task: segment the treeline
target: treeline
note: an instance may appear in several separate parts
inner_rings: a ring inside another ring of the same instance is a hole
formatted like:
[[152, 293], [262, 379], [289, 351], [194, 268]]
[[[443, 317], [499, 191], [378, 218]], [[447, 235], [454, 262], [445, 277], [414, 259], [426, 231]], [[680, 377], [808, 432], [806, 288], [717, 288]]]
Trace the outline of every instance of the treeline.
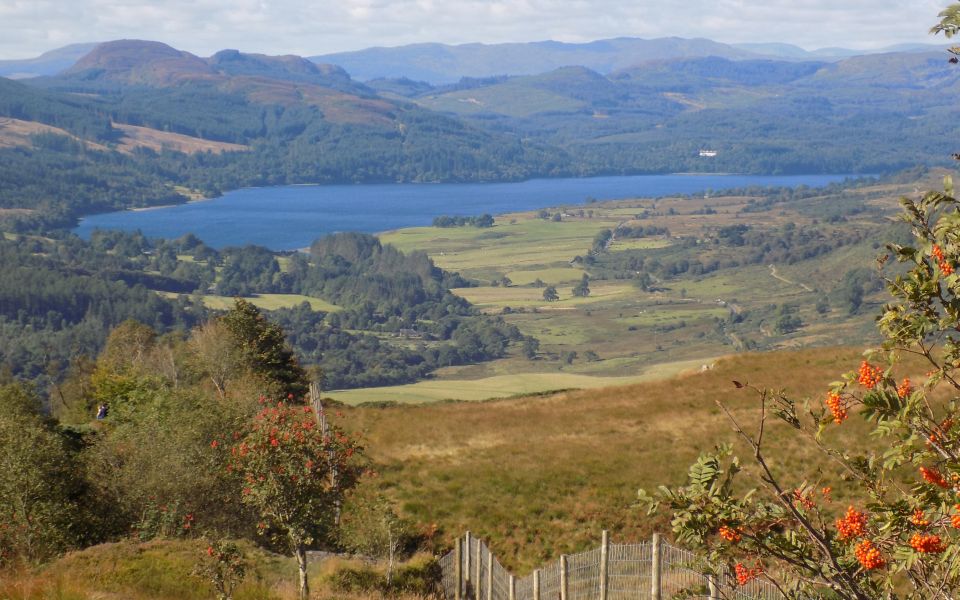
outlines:
[[27, 379], [57, 379], [72, 361], [84, 356], [94, 356], [100, 351], [111, 328], [129, 319], [135, 319], [161, 332], [188, 329], [207, 316], [206, 309], [186, 297], [176, 300], [166, 300], [142, 285], [124, 282], [116, 276], [131, 266], [118, 257], [97, 252], [82, 242], [61, 243], [21, 238], [17, 240], [0, 240], [0, 312], [0, 365], [8, 373]]
[[595, 235], [590, 251], [590, 255], [596, 255], [607, 251], [609, 245], [613, 242], [615, 238], [632, 239], [641, 239], [646, 237], [661, 236], [665, 236], [669, 237], [669, 229], [665, 227], [651, 225], [643, 226], [631, 226], [622, 224], [613, 229], [606, 229], [602, 230]]
[[873, 237], [871, 233], [862, 229], [820, 225], [802, 226], [789, 223], [775, 229], [739, 224], [721, 227], [709, 235], [698, 238], [688, 236], [676, 240], [669, 247], [641, 250], [626, 250], [609, 253], [596, 253], [574, 259], [579, 263], [587, 265], [595, 278], [625, 279], [637, 279], [644, 288], [653, 286], [655, 281], [662, 281], [683, 275], [705, 275], [719, 270], [759, 264], [791, 264], [825, 255], [845, 246], [857, 244]]
[[[348, 331], [339, 313], [324, 315], [304, 304], [297, 308], [274, 310], [269, 317], [289, 332], [288, 339], [303, 363], [318, 366], [322, 371], [325, 388], [334, 389], [381, 386], [415, 382], [439, 367], [476, 363], [504, 356], [509, 344], [525, 339], [516, 327], [504, 322], [498, 317], [465, 317], [447, 316], [435, 323], [412, 330], [401, 329], [393, 333], [397, 341], [386, 341], [373, 334]], [[398, 344], [404, 341], [413, 341], [412, 346]]]
[[191, 537], [207, 532], [257, 540], [257, 517], [241, 503], [241, 482], [226, 468], [230, 452], [216, 452], [218, 443], [229, 443], [240, 422], [251, 419], [261, 407], [257, 397], [303, 399], [308, 377], [283, 342], [283, 331], [267, 322], [253, 306], [239, 301], [234, 309], [187, 332], [164, 336], [150, 326], [128, 320], [112, 330], [100, 354], [74, 364], [45, 401], [39, 390], [0, 373], [0, 445], [4, 448], [0, 472], [0, 567], [44, 562], [70, 549], [113, 540]]
[[432, 226], [442, 228], [471, 226], [481, 228], [493, 227], [494, 219], [492, 215], [488, 214], [484, 214], [479, 216], [450, 216], [446, 215], [435, 217], [432, 222]]
[[[471, 285], [459, 276], [441, 270], [423, 253], [404, 254], [368, 235], [346, 233], [319, 239], [309, 253], [276, 253], [254, 246], [214, 250], [191, 234], [175, 240], [150, 240], [138, 232], [96, 231], [88, 243], [73, 236], [60, 241], [26, 236], [0, 241], [0, 273], [5, 283], [0, 292], [0, 364], [12, 375], [41, 382], [58, 381], [72, 362], [96, 354], [103, 346], [110, 328], [131, 318], [163, 333], [188, 330], [210, 314], [202, 302], [202, 294], [245, 296], [261, 293], [302, 294], [327, 300], [343, 309], [330, 313], [314, 311], [307, 306], [270, 312], [267, 317], [281, 324], [302, 363], [322, 368], [328, 385], [338, 389], [414, 382], [439, 367], [479, 362], [504, 356], [510, 344], [524, 339], [518, 330], [498, 318], [478, 315], [465, 300], [449, 292], [450, 288]], [[173, 299], [162, 298], [156, 290], [177, 294]]]

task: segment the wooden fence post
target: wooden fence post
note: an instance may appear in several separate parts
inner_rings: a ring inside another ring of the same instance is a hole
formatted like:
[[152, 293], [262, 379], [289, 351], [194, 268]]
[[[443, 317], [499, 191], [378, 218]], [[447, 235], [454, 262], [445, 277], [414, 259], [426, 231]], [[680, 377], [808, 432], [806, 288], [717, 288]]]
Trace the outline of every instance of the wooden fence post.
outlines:
[[568, 600], [569, 596], [568, 581], [568, 561], [566, 555], [561, 555], [559, 561], [560, 587], [560, 600]]
[[651, 600], [662, 600], [661, 577], [661, 568], [660, 539], [659, 534], [655, 532], [652, 536], [651, 547], [652, 551], [651, 566]]
[[540, 570], [538, 569], [533, 572], [533, 600], [541, 600], [540, 585]]
[[455, 585], [454, 600], [462, 600], [463, 576], [463, 555], [462, 551], [463, 543], [463, 539], [457, 537], [455, 548]]
[[516, 600], [516, 583], [515, 576], [511, 574], [509, 577], [509, 583], [508, 600]]
[[486, 587], [487, 585], [486, 594], [486, 600], [493, 600], [493, 557], [492, 552], [488, 546], [487, 557]]
[[470, 582], [471, 578], [471, 534], [468, 530], [465, 535], [464, 562], [464, 578], [466, 582]]
[[600, 562], [600, 574], [599, 589], [600, 593], [599, 600], [607, 600], [608, 592], [608, 573], [609, 551], [609, 532], [603, 529], [602, 536], [602, 540]]
[[707, 577], [708, 581], [709, 595], [710, 600], [720, 600], [720, 592], [716, 576], [712, 574], [708, 574]]
[[475, 568], [475, 572], [474, 587], [475, 591], [474, 598], [476, 600], [481, 600], [480, 591], [481, 593], [482, 571], [481, 548], [482, 544], [480, 539], [478, 537], [476, 541]]

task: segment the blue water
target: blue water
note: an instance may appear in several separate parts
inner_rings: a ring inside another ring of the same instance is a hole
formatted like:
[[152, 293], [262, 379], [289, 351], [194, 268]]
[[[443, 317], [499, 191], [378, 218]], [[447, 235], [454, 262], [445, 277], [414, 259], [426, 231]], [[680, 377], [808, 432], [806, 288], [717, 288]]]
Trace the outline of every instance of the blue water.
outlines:
[[515, 183], [290, 186], [240, 189], [212, 200], [149, 210], [106, 213], [84, 218], [74, 232], [87, 239], [94, 229], [140, 230], [149, 237], [175, 238], [191, 231], [213, 248], [257, 243], [275, 250], [285, 250], [305, 247], [318, 237], [340, 231], [377, 232], [412, 226], [429, 225], [435, 216], [494, 214], [585, 203], [588, 197], [600, 200], [639, 197], [650, 197], [754, 186], [819, 187], [849, 177], [842, 175], [758, 176], [734, 175], [656, 175], [561, 179], [538, 179]]

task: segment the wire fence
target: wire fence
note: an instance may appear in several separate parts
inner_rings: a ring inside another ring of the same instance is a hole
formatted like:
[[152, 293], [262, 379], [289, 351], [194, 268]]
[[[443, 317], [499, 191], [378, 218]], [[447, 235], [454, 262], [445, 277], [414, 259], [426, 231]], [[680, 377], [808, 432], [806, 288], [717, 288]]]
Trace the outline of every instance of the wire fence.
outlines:
[[577, 554], [564, 556], [524, 577], [516, 577], [503, 567], [483, 541], [469, 534], [459, 540], [455, 549], [440, 559], [445, 600], [663, 600], [683, 594], [685, 598], [711, 600], [776, 600], [784, 597], [772, 583], [757, 578], [743, 586], [737, 585], [735, 575], [724, 570], [711, 569], [704, 559], [695, 553], [674, 546], [655, 535], [652, 541], [634, 544], [611, 544], [605, 531], [600, 548]]

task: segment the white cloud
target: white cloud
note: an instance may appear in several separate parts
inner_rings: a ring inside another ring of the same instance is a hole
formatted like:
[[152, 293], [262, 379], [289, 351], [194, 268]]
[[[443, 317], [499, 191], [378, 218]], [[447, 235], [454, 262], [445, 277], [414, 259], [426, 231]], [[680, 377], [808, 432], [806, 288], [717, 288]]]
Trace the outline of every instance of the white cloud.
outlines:
[[687, 0], [679, 3], [660, 0], [318, 0], [19, 0], [0, 0], [0, 58], [26, 58], [69, 43], [127, 38], [154, 39], [205, 56], [225, 47], [266, 53], [310, 55], [376, 46], [390, 46], [421, 42], [449, 43], [527, 41], [550, 39], [578, 42], [618, 36], [653, 37], [705, 37], [725, 42], [780, 41], [812, 48], [831, 46], [866, 48], [905, 42], [937, 42], [927, 32], [946, 0], [843, 0]]

